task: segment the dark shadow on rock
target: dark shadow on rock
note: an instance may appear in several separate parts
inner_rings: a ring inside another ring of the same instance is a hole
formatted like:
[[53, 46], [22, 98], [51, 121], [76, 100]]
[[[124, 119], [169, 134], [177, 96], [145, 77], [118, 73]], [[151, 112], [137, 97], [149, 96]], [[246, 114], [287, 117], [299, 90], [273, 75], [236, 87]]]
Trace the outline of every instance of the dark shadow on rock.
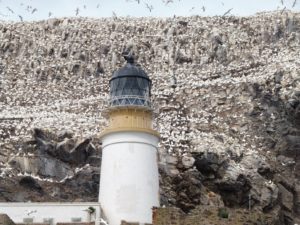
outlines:
[[34, 133], [33, 135], [34, 139], [34, 143], [36, 144], [38, 152], [41, 154], [47, 154], [66, 163], [77, 165], [82, 165], [88, 162], [89, 157], [96, 154], [96, 149], [92, 143], [92, 139], [85, 139], [79, 143], [76, 139], [74, 139], [72, 134], [68, 132], [63, 132], [56, 135], [49, 133], [47, 133], [40, 129], [34, 129]]
[[226, 161], [217, 154], [215, 153], [210, 152], [205, 154], [203, 153], [197, 153], [193, 154], [194, 159], [195, 157], [195, 162], [194, 164], [198, 171], [202, 172], [200, 173], [202, 174], [208, 178], [210, 177], [213, 178], [220, 178], [222, 175], [222, 168], [220, 167], [225, 167], [226, 165]]
[[248, 200], [249, 192], [251, 188], [251, 182], [242, 174], [240, 174], [236, 180], [232, 179], [225, 179], [218, 181], [216, 181], [216, 185], [223, 200], [225, 205], [229, 207], [234, 207], [247, 206]]
[[28, 176], [21, 178], [19, 182], [20, 185], [26, 188], [40, 192], [42, 192], [42, 188], [36, 180], [29, 176]]

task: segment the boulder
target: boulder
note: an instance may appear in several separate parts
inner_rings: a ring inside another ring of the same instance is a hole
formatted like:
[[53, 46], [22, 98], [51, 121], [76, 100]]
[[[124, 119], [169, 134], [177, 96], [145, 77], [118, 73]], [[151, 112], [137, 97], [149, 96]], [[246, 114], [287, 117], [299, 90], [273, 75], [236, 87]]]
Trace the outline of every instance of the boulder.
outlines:
[[85, 164], [89, 156], [91, 156], [96, 151], [93, 145], [91, 145], [91, 139], [85, 139], [77, 144], [71, 151], [70, 154], [70, 163], [72, 163], [78, 165], [78, 164], [80, 165]]
[[244, 168], [249, 170], [253, 170], [258, 171], [258, 170], [262, 171], [267, 170], [270, 168], [270, 165], [265, 161], [263, 157], [262, 157], [257, 154], [246, 154], [248, 155], [244, 155], [240, 163], [240, 165]]
[[167, 174], [171, 177], [175, 177], [179, 175], [180, 173], [180, 171], [175, 167], [169, 167], [166, 172], [167, 172]]
[[196, 154], [194, 156], [195, 160], [194, 164], [196, 167], [198, 171], [205, 175], [211, 175], [209, 174], [217, 175], [218, 173], [218, 171], [223, 162], [224, 158], [222, 159], [218, 154], [210, 152], [206, 153], [204, 153]]
[[194, 165], [195, 159], [193, 157], [189, 156], [183, 156], [181, 161], [184, 168], [188, 169], [192, 167]]
[[166, 163], [169, 164], [173, 165], [177, 165], [178, 161], [178, 157], [176, 156], [167, 155], [165, 158]]
[[293, 210], [294, 202], [294, 198], [293, 193], [289, 192], [283, 185], [279, 184], [278, 183], [279, 192], [281, 200], [281, 203], [285, 210], [290, 211], [288, 212], [292, 212]]
[[76, 143], [76, 140], [75, 140], [71, 138], [70, 139], [68, 138], [64, 138], [64, 140], [60, 142], [59, 141], [56, 145], [56, 150], [59, 151], [70, 152], [71, 150], [72, 149], [73, 149]]
[[187, 212], [192, 209], [194, 208], [200, 203], [202, 194], [205, 190], [201, 182], [202, 178], [202, 176], [198, 170], [194, 169], [190, 169], [173, 178], [173, 183], [177, 185], [173, 187], [176, 194], [176, 205], [178, 205], [183, 211]]
[[59, 135], [49, 134], [40, 129], [34, 129], [34, 133], [33, 137], [35, 138], [35, 142], [37, 146], [38, 151], [42, 154], [47, 154], [53, 157], [66, 163], [74, 164], [78, 165], [82, 165], [86, 163], [89, 156], [93, 155], [96, 151], [95, 147], [91, 143], [91, 139], [85, 139], [81, 141], [77, 141], [76, 139], [72, 138], [72, 134], [68, 132], [60, 132]]
[[264, 187], [261, 189], [260, 190], [260, 203], [262, 208], [266, 211], [273, 208], [275, 205], [278, 198], [278, 190], [277, 186], [273, 185], [273, 186]]
[[70, 166], [66, 163], [46, 155], [43, 155], [39, 156], [20, 156], [14, 157], [10, 160], [9, 164], [15, 168], [17, 168], [23, 173], [38, 175], [44, 177], [48, 177], [52, 178], [56, 180], [61, 180], [68, 176], [72, 176], [73, 172]]

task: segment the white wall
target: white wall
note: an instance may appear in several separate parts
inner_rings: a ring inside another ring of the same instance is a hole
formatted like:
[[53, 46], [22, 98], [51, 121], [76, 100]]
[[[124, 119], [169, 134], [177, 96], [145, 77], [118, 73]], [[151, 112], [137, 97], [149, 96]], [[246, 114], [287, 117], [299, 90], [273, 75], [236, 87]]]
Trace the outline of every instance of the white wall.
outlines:
[[118, 132], [105, 135], [102, 139], [102, 148], [103, 146], [102, 158], [99, 201], [101, 202], [102, 210], [110, 225], [120, 225], [121, 219], [129, 222], [152, 223], [152, 206], [159, 206], [159, 184], [157, 156], [157, 151], [158, 137], [147, 133], [126, 131], [122, 132]]
[[[0, 214], [2, 213], [6, 214], [16, 223], [22, 223], [24, 218], [33, 218], [33, 223], [39, 223], [43, 222], [44, 218], [53, 218], [54, 224], [58, 222], [71, 222], [71, 218], [82, 218], [82, 222], [88, 222], [97, 220], [98, 222], [100, 219], [100, 204], [95, 202], [87, 203], [86, 202], [80, 203], [49, 203], [45, 202], [41, 203], [16, 203], [11, 202], [9, 203], [0, 203]], [[91, 206], [96, 209], [96, 213], [90, 218], [89, 214], [86, 210]]]

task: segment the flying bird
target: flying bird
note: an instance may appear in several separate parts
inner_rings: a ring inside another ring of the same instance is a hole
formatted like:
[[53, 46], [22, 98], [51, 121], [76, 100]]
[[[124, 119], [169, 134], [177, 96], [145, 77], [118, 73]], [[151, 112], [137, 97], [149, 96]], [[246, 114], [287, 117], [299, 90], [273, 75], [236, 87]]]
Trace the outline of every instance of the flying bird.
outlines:
[[202, 11], [205, 12], [205, 10], [206, 10], [204, 6], [202, 6]]
[[32, 214], [37, 212], [37, 210], [31, 210], [33, 211], [29, 211], [27, 214], [28, 216]]
[[99, 8], [100, 6], [100, 4], [97, 4], [96, 8]]
[[284, 1], [282, 0], [281, 0], [281, 4], [284, 5]]
[[225, 16], [231, 12], [233, 8], [232, 8], [228, 10], [222, 15], [224, 17]]
[[52, 16], [52, 12], [49, 12], [48, 15], [48, 17], [51, 17]]
[[19, 18], [22, 23], [23, 21], [23, 17], [20, 15], [18, 15]]
[[117, 19], [117, 14], [113, 11], [112, 10], [113, 18], [116, 19]]
[[194, 10], [195, 8], [196, 7], [192, 7], [189, 11], [190, 12]]
[[85, 8], [83, 9], [86, 9], [86, 5], [82, 6]]
[[77, 17], [79, 13], [79, 8], [76, 8], [75, 12], [76, 14]]
[[153, 6], [146, 3], [145, 4], [146, 6], [151, 13], [153, 9]]
[[29, 13], [31, 11], [32, 7], [33, 6], [27, 5], [26, 9]]
[[173, 2], [173, 0], [166, 0], [165, 5], [169, 5], [168, 4]]
[[[141, 0], [133, 0], [136, 1], [139, 5], [141, 2]], [[130, 0], [126, 0], [126, 2], [132, 2]]]
[[172, 75], [171, 86], [172, 88], [176, 88], [177, 86], [177, 80], [175, 75], [174, 74]]
[[37, 10], [38, 9], [34, 8], [31, 13], [32, 14], [36, 12]]
[[9, 7], [5, 7], [13, 14], [14, 14], [14, 11]]

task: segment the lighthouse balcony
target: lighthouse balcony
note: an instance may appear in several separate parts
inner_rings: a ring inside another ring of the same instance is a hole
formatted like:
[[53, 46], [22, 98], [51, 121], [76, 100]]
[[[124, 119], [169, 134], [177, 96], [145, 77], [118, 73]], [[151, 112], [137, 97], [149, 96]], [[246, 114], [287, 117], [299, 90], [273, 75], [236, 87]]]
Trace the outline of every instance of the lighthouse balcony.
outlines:
[[120, 96], [114, 96], [110, 97], [109, 102], [109, 106], [110, 108], [117, 107], [144, 107], [150, 109], [151, 109], [151, 103], [150, 98], [144, 96], [132, 95], [124, 95]]

